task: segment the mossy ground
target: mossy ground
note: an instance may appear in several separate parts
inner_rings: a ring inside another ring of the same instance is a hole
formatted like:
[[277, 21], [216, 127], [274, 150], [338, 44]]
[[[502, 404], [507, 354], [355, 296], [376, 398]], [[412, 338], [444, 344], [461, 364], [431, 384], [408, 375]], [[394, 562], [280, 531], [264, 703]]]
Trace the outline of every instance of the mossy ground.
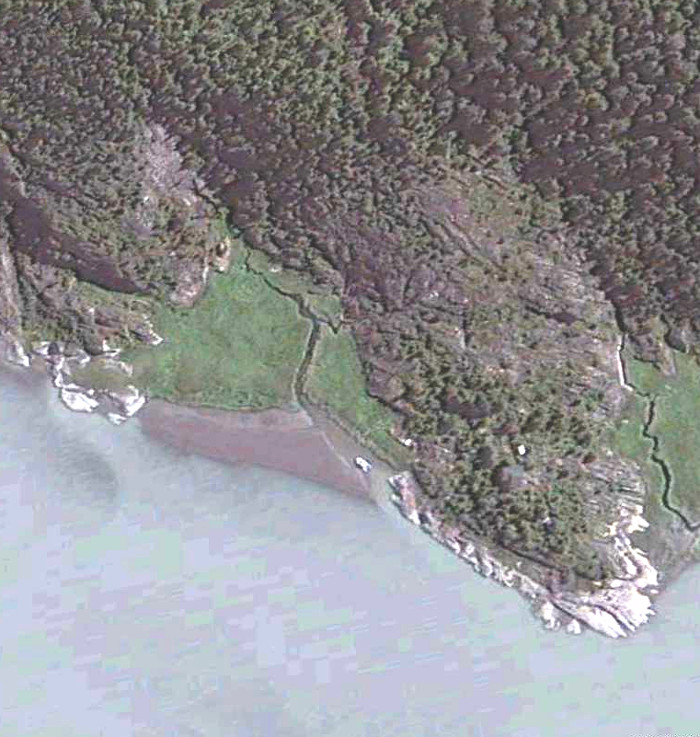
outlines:
[[625, 364], [629, 380], [632, 384], [639, 392], [652, 396], [657, 396], [668, 390], [674, 377], [668, 376], [663, 373], [652, 364], [647, 362], [640, 361], [632, 358], [625, 359]]
[[98, 391], [120, 391], [125, 389], [134, 382], [131, 377], [124, 372], [117, 369], [104, 367], [92, 362], [82, 366], [75, 366], [71, 367], [71, 377], [78, 385], [90, 387]]
[[[648, 464], [653, 444], [651, 440], [643, 435], [644, 426], [647, 420], [648, 406], [648, 401], [638, 395], [630, 395], [629, 400], [621, 415], [618, 426], [609, 438], [609, 441], [620, 454], [635, 461], [644, 467]], [[656, 474], [650, 474], [650, 481], [655, 479]], [[653, 464], [649, 464], [653, 470]]]
[[649, 400], [639, 395], [630, 395], [629, 400], [621, 415], [617, 426], [606, 439], [608, 444], [620, 455], [636, 462], [640, 467], [648, 493], [645, 502], [645, 515], [648, 519], [650, 514], [660, 518], [672, 514], [663, 507], [662, 500], [664, 485], [664, 478], [659, 465], [650, 459], [653, 449], [653, 441], [642, 433], [648, 418], [648, 404]]
[[[634, 533], [633, 540], [634, 544], [645, 552], [654, 566], [659, 570], [666, 572], [675, 569], [686, 542], [682, 534], [683, 526], [679, 517], [664, 505], [663, 496], [665, 480], [659, 464], [652, 460], [653, 441], [642, 433], [648, 417], [650, 399], [637, 395], [630, 395], [629, 401], [623, 411], [618, 425], [608, 438], [608, 442], [613, 449], [624, 457], [636, 461], [642, 473], [646, 488], [644, 503], [644, 517], [650, 525], [645, 530]], [[639, 367], [642, 372], [649, 371], [648, 380], [653, 381], [660, 381], [652, 372], [657, 371], [653, 367], [646, 365]], [[628, 362], [627, 367], [629, 373], [630, 367]]]
[[260, 277], [237, 262], [227, 274], [213, 276], [204, 296], [194, 309], [176, 309], [162, 304], [154, 313], [154, 328], [167, 342], [155, 348], [143, 348], [127, 352], [124, 357], [134, 365], [134, 382], [147, 388], [151, 395], [183, 403], [235, 409], [247, 408], [256, 409], [288, 405], [294, 401], [293, 384], [296, 371], [302, 360], [311, 329], [311, 322], [299, 316], [296, 304], [275, 291]]
[[677, 374], [671, 381], [667, 381], [657, 400], [655, 420], [649, 431], [659, 436], [659, 455], [668, 462], [672, 475], [672, 480], [669, 498], [670, 503], [685, 514], [691, 522], [700, 522], [700, 371], [695, 360], [680, 353], [675, 359]]
[[[665, 375], [651, 364], [629, 359], [626, 364], [630, 382], [641, 392], [656, 399], [654, 419], [648, 431], [659, 440], [658, 456], [665, 461], [671, 474], [669, 502], [692, 522], [700, 521], [700, 371], [694, 357], [674, 351], [675, 375]], [[622, 453], [641, 463], [648, 477], [662, 489], [660, 470], [657, 465], [648, 461], [652, 443], [641, 434], [646, 418], [646, 400], [638, 396], [631, 400], [615, 437], [616, 448]]]
[[367, 394], [365, 378], [351, 333], [344, 331], [335, 334], [330, 329], [323, 327], [309, 371], [304, 391], [312, 403], [326, 409], [346, 427], [355, 433], [362, 444], [376, 451], [388, 461], [405, 462], [408, 456], [408, 450], [390, 434], [396, 418], [391, 410]]

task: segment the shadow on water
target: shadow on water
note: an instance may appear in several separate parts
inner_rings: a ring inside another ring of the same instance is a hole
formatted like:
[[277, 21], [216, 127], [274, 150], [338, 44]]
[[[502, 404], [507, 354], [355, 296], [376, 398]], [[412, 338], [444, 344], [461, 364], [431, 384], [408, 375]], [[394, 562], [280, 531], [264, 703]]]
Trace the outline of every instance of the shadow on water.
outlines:
[[[33, 371], [16, 370], [11, 367], [0, 372], [0, 381], [13, 387], [13, 391], [4, 393], [0, 409], [0, 427], [12, 428], [12, 432], [3, 432], [4, 451], [16, 466], [13, 472], [20, 474], [24, 486], [44, 485], [46, 503], [67, 503], [71, 506], [97, 506], [105, 512], [116, 511], [119, 497], [119, 478], [107, 454], [94, 440], [103, 419], [96, 417], [84, 417], [85, 423], [78, 423], [60, 404], [45, 377]], [[33, 435], [31, 448], [27, 447], [25, 440], [27, 434]], [[46, 403], [52, 411], [46, 413]], [[60, 484], [52, 483], [56, 479], [60, 479]]]

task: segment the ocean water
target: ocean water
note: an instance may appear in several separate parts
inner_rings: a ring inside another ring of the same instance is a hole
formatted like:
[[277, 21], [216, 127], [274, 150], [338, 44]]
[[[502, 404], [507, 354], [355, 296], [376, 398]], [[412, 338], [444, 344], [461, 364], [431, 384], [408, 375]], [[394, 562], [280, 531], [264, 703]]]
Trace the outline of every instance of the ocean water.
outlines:
[[0, 374], [0, 736], [5, 737], [536, 737], [687, 737], [700, 734], [700, 571], [689, 571], [666, 592], [654, 621], [629, 641], [612, 641], [590, 633], [577, 637], [542, 630], [518, 595], [484, 580], [390, 510], [267, 470], [234, 468], [175, 452], [143, 437], [136, 421], [115, 428], [100, 418], [65, 411], [45, 382], [20, 382], [11, 374]]

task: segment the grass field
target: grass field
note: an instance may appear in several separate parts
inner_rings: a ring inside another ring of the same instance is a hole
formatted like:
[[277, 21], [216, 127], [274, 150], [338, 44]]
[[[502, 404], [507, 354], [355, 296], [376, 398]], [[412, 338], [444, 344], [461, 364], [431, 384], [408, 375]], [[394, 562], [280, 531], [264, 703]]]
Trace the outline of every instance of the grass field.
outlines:
[[[665, 375], [652, 364], [625, 357], [625, 364], [628, 381], [640, 392], [654, 396], [659, 395], [668, 390], [669, 384], [674, 378]], [[684, 355], [679, 353], [678, 356]]]
[[[138, 347], [126, 350], [121, 357], [134, 366], [133, 383], [148, 390], [151, 395], [180, 403], [229, 409], [257, 409], [288, 405], [295, 401], [293, 386], [296, 373], [301, 365], [311, 330], [311, 322], [299, 315], [296, 301], [274, 290], [300, 296], [316, 316], [335, 324], [341, 317], [340, 300], [328, 292], [308, 283], [294, 272], [270, 270], [270, 262], [261, 254], [251, 251], [247, 268], [245, 254], [241, 254], [227, 274], [214, 275], [202, 300], [193, 309], [179, 309], [164, 305], [159, 306], [153, 315], [154, 329], [166, 339], [159, 347]], [[365, 379], [353, 339], [349, 332], [335, 333], [322, 323], [320, 337], [306, 376], [304, 391], [311, 403], [324, 409], [360, 442], [388, 461], [404, 465], [412, 454], [390, 434], [395, 418], [389, 409], [366, 393]]]
[[[700, 521], [700, 371], [694, 358], [674, 351], [675, 376], [666, 376], [652, 365], [628, 359], [626, 365], [629, 379], [638, 390], [656, 398], [655, 416], [649, 431], [659, 439], [659, 455], [668, 465], [672, 478], [669, 500], [672, 505], [692, 521]], [[617, 431], [614, 444], [620, 452], [641, 462], [648, 457], [649, 442], [641, 434], [644, 421], [642, 405], [647, 404], [642, 398], [635, 397]], [[654, 475], [661, 479], [660, 473], [656, 467]]]
[[273, 290], [257, 275], [246, 270], [239, 261], [228, 274], [214, 275], [202, 300], [191, 310], [160, 306], [154, 316], [154, 328], [167, 339], [162, 346], [136, 349], [125, 353], [124, 359], [134, 364], [134, 383], [147, 388], [151, 395], [178, 402], [232, 409], [283, 406], [294, 401], [293, 386], [294, 375], [302, 359], [311, 328], [310, 322], [299, 316], [296, 304]]
[[669, 497], [672, 505], [681, 511], [693, 522], [700, 521], [700, 372], [694, 359], [679, 353], [675, 358], [677, 375], [667, 383], [657, 400], [655, 420], [650, 430], [659, 437], [659, 452], [669, 465], [672, 475], [672, 483]]
[[390, 433], [395, 418], [390, 409], [368, 395], [365, 386], [365, 379], [352, 336], [347, 332], [342, 331], [336, 334], [324, 326], [309, 371], [305, 387], [305, 393], [313, 404], [325, 408], [347, 428], [354, 432], [360, 442], [389, 460], [400, 463], [405, 462], [408, 455], [407, 451]]
[[652, 441], [642, 435], [647, 416], [647, 401], [637, 395], [632, 395], [620, 419], [619, 425], [614, 434], [612, 442], [615, 448], [621, 455], [634, 460], [643, 465], [647, 460], [652, 450]]
[[653, 499], [660, 502], [664, 486], [664, 478], [660, 468], [650, 457], [652, 452], [653, 446], [651, 439], [644, 437], [643, 430], [647, 420], [648, 400], [636, 395], [630, 395], [630, 399], [623, 412], [617, 427], [609, 439], [610, 445], [621, 455], [637, 462], [641, 469], [644, 479]]

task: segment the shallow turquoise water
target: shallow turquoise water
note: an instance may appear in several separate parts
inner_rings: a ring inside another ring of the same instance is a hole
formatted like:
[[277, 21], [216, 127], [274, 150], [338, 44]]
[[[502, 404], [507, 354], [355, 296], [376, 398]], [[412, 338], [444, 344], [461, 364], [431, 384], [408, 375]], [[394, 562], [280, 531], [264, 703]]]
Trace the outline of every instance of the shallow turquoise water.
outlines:
[[687, 737], [700, 733], [700, 658], [700, 571], [690, 571], [665, 594], [654, 622], [629, 641], [616, 642], [588, 633], [579, 638], [542, 631], [517, 595], [484, 580], [393, 513], [305, 482], [258, 469], [235, 469], [176, 452], [145, 439], [135, 421], [116, 428], [98, 417], [73, 414], [62, 408], [47, 385], [23, 386], [9, 375], [0, 375], [0, 733], [8, 737], [182, 736], [187, 737], [555, 737]]

